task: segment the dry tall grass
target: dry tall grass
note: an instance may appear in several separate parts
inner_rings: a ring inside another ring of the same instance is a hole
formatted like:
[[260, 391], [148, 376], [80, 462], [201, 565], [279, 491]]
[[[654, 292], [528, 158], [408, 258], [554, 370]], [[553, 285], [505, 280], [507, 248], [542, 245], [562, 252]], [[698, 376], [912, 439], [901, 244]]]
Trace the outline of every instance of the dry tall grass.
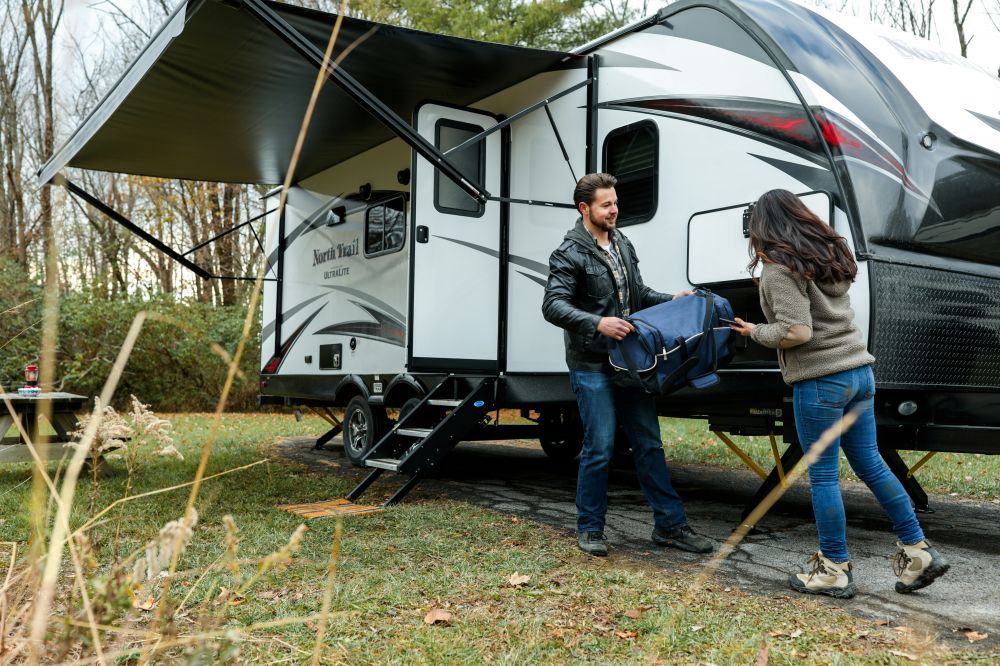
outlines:
[[[260, 264], [238, 347], [231, 357], [216, 345], [212, 350], [227, 361], [229, 369], [193, 481], [134, 496], [128, 495], [100, 509], [93, 507], [90, 517], [74, 529], [69, 521], [80, 475], [88, 456], [103, 445], [95, 444], [110, 415], [101, 405], [108, 405], [146, 319], [157, 315], [141, 312], [133, 321], [91, 416], [85, 422], [80, 443], [63, 471], [59, 487], [49, 473], [44, 447], [36, 448], [8, 399], [3, 400], [34, 459], [31, 517], [34, 537], [28, 557], [19, 561], [17, 543], [2, 543], [9, 550], [0, 595], [0, 657], [4, 662], [21, 661], [107, 664], [138, 653], [140, 665], [161, 658], [222, 661], [238, 659], [239, 636], [284, 625], [315, 622], [316, 640], [310, 662], [317, 665], [323, 657], [324, 636], [332, 608], [343, 526], [338, 521], [331, 546], [321, 610], [314, 614], [246, 625], [239, 632], [223, 627], [227, 605], [203, 603], [196, 611], [196, 630], [184, 632], [172, 618], [186, 606], [208, 573], [216, 568], [226, 568], [238, 582], [233, 589], [212, 590], [206, 599], [239, 600], [266, 573], [286, 566], [300, 544], [306, 526], [299, 526], [282, 547], [258, 560], [246, 561], [239, 559], [239, 528], [229, 515], [224, 518], [225, 554], [203, 570], [182, 572], [195, 582], [182, 598], [172, 593], [182, 556], [198, 525], [197, 499], [205, 481], [224, 474], [237, 473], [265, 460], [207, 477], [205, 472], [258, 305], [266, 262]], [[110, 511], [134, 500], [189, 486], [190, 490], [183, 514], [167, 524], [141, 549], [115, 562], [99, 563], [87, 536]], [[331, 34], [297, 140], [277, 209], [280, 216], [320, 90], [331, 73], [359, 42], [352, 43], [331, 61], [347, 2], [343, 1]], [[58, 307], [56, 243], [49, 243], [41, 363], [43, 385], [52, 385], [57, 333]], [[749, 525], [760, 519], [791, 483], [854, 420], [851, 414], [825, 434], [787, 478], [790, 483], [777, 487], [751, 515]], [[686, 597], [684, 607], [695, 605], [699, 591], [747, 533], [746, 524], [733, 535], [716, 557], [708, 563]], [[146, 628], [121, 626], [120, 617], [134, 607], [155, 611]], [[64, 549], [68, 555], [73, 576], [65, 575]]]

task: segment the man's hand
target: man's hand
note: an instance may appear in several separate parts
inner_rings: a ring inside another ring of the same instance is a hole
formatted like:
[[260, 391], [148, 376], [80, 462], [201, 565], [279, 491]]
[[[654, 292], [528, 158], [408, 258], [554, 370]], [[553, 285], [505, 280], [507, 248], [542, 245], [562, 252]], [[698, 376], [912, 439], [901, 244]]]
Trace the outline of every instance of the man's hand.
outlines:
[[684, 290], [674, 294], [673, 299], [676, 299], [692, 295], [696, 292], [690, 290]]
[[753, 330], [756, 324], [747, 322], [737, 317], [734, 317], [734, 321], [736, 321], [738, 325], [730, 325], [731, 330], [736, 332], [743, 336], [747, 337], [751, 336]]
[[627, 334], [635, 330], [633, 326], [626, 320], [615, 317], [602, 317], [597, 326], [597, 331], [603, 335], [619, 341], [625, 338]]

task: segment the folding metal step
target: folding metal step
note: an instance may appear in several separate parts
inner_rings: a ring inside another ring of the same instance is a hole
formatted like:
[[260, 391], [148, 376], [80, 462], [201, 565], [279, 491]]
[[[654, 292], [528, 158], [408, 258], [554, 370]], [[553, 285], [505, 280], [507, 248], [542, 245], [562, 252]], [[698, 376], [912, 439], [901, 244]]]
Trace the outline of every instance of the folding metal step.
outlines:
[[391, 471], [397, 471], [399, 466], [400, 461], [396, 459], [379, 458], [377, 459], [367, 459], [365, 462], [366, 466]]
[[432, 406], [439, 407], [445, 407], [452, 408], [457, 407], [463, 402], [460, 400], [438, 399], [428, 400], [427, 403]]
[[422, 438], [428, 436], [433, 430], [429, 428], [396, 428], [396, 434], [409, 437], [417, 437]]
[[474, 432], [484, 421], [495, 404], [498, 378], [494, 376], [464, 376], [450, 375], [433, 389], [380, 440], [371, 449], [361, 462], [372, 471], [347, 496], [347, 500], [354, 501], [386, 470], [408, 477], [403, 485], [385, 502], [386, 506], [399, 502], [426, 472], [436, 467], [457, 443]]

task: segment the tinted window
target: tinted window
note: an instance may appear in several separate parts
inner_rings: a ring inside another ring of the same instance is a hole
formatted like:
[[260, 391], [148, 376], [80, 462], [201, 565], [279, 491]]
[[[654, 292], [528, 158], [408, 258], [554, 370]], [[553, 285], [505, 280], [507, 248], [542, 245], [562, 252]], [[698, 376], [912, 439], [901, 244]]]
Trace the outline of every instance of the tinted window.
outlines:
[[619, 210], [618, 227], [643, 223], [651, 219], [656, 212], [658, 196], [658, 135], [655, 123], [651, 121], [643, 121], [611, 131], [605, 140], [604, 149], [604, 170], [617, 178], [616, 192], [619, 200]]
[[[484, 206], [466, 193], [456, 184], [435, 169], [434, 173], [435, 193], [435, 208], [440, 212], [480, 217], [484, 211]], [[452, 162], [467, 180], [476, 184], [483, 184], [485, 177], [485, 141], [479, 141], [447, 155], [448, 160]], [[436, 126], [436, 147], [443, 152], [461, 144], [481, 132], [482, 128], [477, 126], [448, 120], [439, 120]]]
[[365, 226], [365, 255], [369, 256], [387, 253], [399, 250], [403, 247], [405, 235], [405, 210], [403, 197], [398, 197], [371, 207], [366, 211]]

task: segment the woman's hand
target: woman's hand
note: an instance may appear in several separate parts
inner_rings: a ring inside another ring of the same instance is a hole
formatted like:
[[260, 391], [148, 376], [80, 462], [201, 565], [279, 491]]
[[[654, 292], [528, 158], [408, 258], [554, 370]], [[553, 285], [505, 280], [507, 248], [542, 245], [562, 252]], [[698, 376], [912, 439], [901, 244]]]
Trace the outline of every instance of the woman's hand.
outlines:
[[738, 325], [730, 325], [730, 328], [741, 335], [747, 337], [751, 336], [752, 332], [756, 325], [745, 321], [737, 317], [734, 317], [734, 321], [736, 321]]

